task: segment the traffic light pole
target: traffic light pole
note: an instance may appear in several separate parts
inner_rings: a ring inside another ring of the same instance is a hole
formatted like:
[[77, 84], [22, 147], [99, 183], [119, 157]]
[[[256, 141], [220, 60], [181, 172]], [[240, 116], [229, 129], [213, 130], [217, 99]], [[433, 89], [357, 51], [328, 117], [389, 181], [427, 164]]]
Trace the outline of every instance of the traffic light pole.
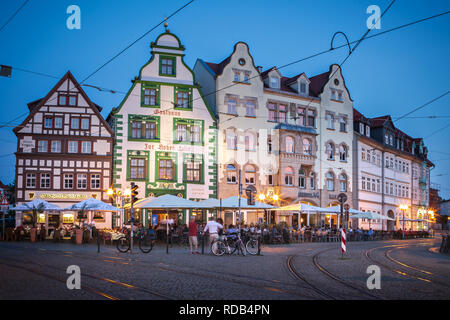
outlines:
[[133, 201], [131, 201], [131, 224], [130, 241], [130, 252], [132, 255], [133, 246], [133, 242], [134, 234], [133, 230], [134, 220], [134, 212]]

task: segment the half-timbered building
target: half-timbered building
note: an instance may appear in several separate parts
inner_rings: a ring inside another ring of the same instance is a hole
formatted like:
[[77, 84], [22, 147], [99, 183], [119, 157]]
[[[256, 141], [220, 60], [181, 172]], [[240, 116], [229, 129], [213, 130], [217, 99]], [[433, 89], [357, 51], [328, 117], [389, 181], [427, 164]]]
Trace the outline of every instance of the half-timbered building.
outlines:
[[[16, 168], [16, 205], [36, 199], [42, 199], [64, 208], [70, 205], [92, 197], [105, 201], [108, 197], [105, 191], [111, 184], [113, 140], [113, 132], [100, 113], [102, 108], [91, 101], [69, 70], [45, 97], [28, 104], [29, 114], [23, 122], [13, 130], [17, 137]], [[39, 222], [52, 226], [56, 226], [62, 223], [73, 223], [77, 220], [76, 213], [66, 212], [60, 215], [41, 216]], [[95, 218], [99, 225], [107, 227], [111, 224], [111, 219], [100, 213]], [[16, 219], [19, 224], [30, 219], [26, 214], [17, 213]]]

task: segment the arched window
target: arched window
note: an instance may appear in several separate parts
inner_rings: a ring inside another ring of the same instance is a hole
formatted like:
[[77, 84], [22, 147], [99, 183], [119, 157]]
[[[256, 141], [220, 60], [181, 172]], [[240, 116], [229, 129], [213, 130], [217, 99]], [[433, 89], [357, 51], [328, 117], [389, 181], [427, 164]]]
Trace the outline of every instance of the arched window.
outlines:
[[305, 172], [303, 168], [302, 167], [299, 171], [299, 187], [302, 188], [306, 188], [306, 176]]
[[251, 185], [255, 184], [256, 178], [256, 171], [254, 166], [252, 165], [246, 165], [244, 169], [245, 181], [246, 184]]
[[237, 182], [237, 171], [236, 167], [232, 164], [228, 164], [227, 169], [227, 183], [232, 184], [236, 184]]
[[334, 191], [334, 174], [332, 172], [328, 172], [326, 175], [327, 190], [330, 191]]
[[227, 149], [232, 150], [236, 150], [237, 148], [237, 137], [234, 131], [227, 131], [227, 135], [226, 140], [227, 138]]
[[303, 153], [306, 155], [312, 155], [312, 151], [311, 142], [310, 140], [305, 138], [304, 140], [303, 138]]
[[290, 136], [287, 136], [285, 139], [285, 148], [287, 153], [294, 153], [294, 138]]
[[284, 171], [285, 177], [285, 185], [289, 186], [293, 186], [294, 172], [294, 170], [290, 167], [286, 167]]
[[330, 160], [334, 160], [335, 148], [333, 143], [328, 143], [326, 146], [327, 159]]
[[254, 135], [250, 133], [246, 133], [245, 136], [245, 151], [254, 151], [255, 149], [255, 140]]
[[339, 149], [340, 157], [340, 161], [347, 161], [347, 147], [343, 145], [341, 145]]
[[340, 191], [343, 192], [347, 192], [347, 176], [345, 174], [341, 174], [340, 176], [339, 174]]

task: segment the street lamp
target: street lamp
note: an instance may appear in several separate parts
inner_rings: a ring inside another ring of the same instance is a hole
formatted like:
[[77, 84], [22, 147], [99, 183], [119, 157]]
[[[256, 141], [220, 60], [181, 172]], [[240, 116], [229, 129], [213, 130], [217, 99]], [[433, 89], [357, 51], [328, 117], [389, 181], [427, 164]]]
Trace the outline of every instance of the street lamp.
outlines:
[[405, 218], [406, 210], [408, 210], [408, 205], [403, 204], [399, 206], [400, 210], [402, 210], [403, 214], [403, 222], [402, 235], [402, 239], [404, 239], [405, 222]]

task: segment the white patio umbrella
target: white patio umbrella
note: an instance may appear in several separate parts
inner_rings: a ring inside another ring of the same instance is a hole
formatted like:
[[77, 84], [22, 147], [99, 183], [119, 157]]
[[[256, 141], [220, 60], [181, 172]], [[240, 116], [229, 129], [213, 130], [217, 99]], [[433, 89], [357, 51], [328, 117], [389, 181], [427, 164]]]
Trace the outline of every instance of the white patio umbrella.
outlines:
[[44, 200], [38, 199], [36, 199], [31, 201], [17, 206], [11, 209], [11, 210], [18, 211], [30, 211], [34, 210], [51, 211], [59, 211], [63, 210], [59, 207]]
[[[256, 201], [254, 205], [249, 205], [246, 198], [241, 198], [240, 207], [242, 209], [252, 209], [256, 210], [263, 209], [273, 209], [277, 207], [274, 207], [274, 206]], [[233, 196], [222, 200], [222, 208], [225, 209], [238, 209], [239, 207], [239, 197], [237, 196]]]
[[64, 209], [66, 211], [77, 211], [81, 210], [92, 211], [114, 211], [119, 213], [120, 209], [95, 198], [90, 198], [88, 199], [72, 205]]
[[146, 209], [195, 209], [199, 208], [198, 202], [193, 201], [189, 200], [179, 197], [167, 194], [156, 198], [151, 198], [143, 199], [149, 201], [143, 201], [134, 205], [135, 208]]
[[360, 219], [379, 220], [389, 220], [393, 221], [395, 220], [387, 216], [384, 216], [380, 214], [373, 212], [369, 212], [369, 211], [367, 212], [362, 212], [355, 214], [353, 214], [349, 217], [351, 218]]

